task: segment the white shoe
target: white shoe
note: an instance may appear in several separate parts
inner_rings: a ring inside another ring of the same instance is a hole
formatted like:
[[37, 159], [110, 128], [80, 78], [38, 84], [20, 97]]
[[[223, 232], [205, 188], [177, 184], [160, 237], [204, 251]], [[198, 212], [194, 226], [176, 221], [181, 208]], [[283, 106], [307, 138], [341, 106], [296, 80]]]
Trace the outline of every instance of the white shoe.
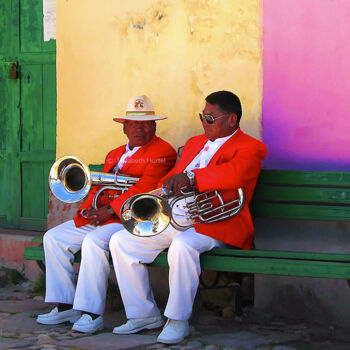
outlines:
[[70, 309], [65, 311], [59, 312], [57, 307], [56, 307], [50, 312], [45, 314], [39, 315], [38, 316], [36, 321], [41, 324], [52, 325], [59, 324], [70, 321], [69, 322], [73, 323], [78, 320], [81, 316], [81, 311]]
[[179, 343], [184, 340], [184, 338], [188, 336], [189, 334], [189, 326], [188, 321], [183, 321], [168, 319], [168, 320], [162, 331], [159, 335], [157, 339], [157, 342], [168, 344], [175, 344]]
[[84, 333], [95, 333], [95, 332], [103, 329], [104, 325], [102, 316], [100, 316], [93, 320], [91, 316], [87, 314], [83, 314], [74, 324], [72, 328], [72, 330], [73, 330]]
[[130, 319], [124, 324], [120, 326], [114, 328], [113, 331], [114, 334], [129, 334], [136, 333], [144, 329], [152, 329], [157, 328], [163, 326], [164, 322], [161, 315], [157, 316], [144, 318], [136, 318]]

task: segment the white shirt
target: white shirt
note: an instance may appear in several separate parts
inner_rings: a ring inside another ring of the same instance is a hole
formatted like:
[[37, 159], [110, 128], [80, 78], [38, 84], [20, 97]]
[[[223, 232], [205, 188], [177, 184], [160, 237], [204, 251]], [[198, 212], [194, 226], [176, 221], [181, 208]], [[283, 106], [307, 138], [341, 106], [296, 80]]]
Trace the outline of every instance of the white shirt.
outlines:
[[116, 173], [120, 171], [123, 167], [124, 165], [133, 154], [137, 152], [136, 151], [140, 149], [141, 146], [135, 147], [132, 150], [130, 147], [129, 142], [126, 146], [126, 149], [124, 153], [120, 158], [118, 163], [115, 166], [111, 172], [112, 173]]
[[220, 138], [218, 138], [213, 141], [208, 140], [202, 149], [192, 161], [186, 168], [185, 171], [189, 171], [192, 170], [206, 167], [212, 158], [215, 154], [225, 142], [235, 134], [238, 129], [235, 132], [228, 136]]

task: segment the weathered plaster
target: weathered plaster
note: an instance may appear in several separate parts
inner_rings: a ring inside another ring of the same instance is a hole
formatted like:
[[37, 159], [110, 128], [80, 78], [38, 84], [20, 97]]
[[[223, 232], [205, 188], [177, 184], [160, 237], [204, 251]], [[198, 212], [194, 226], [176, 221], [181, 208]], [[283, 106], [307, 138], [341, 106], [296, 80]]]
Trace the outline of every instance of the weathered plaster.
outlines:
[[169, 120], [158, 122], [158, 134], [177, 147], [181, 145], [191, 136], [202, 132], [197, 113], [203, 109], [205, 96], [214, 91], [224, 89], [233, 91], [239, 95], [242, 101], [244, 114], [241, 127], [253, 136], [260, 137], [260, 126], [262, 93], [260, 31], [261, 5], [260, 0], [199, 0], [159, 1], [155, 0], [135, 1], [115, 1], [70, 0], [57, 2], [57, 77], [58, 87], [57, 156], [72, 154], [82, 157], [87, 163], [102, 163], [108, 150], [126, 141], [120, 125], [113, 122], [112, 116], [124, 114], [127, 102], [132, 95], [145, 94], [151, 98], [158, 114], [168, 116]]

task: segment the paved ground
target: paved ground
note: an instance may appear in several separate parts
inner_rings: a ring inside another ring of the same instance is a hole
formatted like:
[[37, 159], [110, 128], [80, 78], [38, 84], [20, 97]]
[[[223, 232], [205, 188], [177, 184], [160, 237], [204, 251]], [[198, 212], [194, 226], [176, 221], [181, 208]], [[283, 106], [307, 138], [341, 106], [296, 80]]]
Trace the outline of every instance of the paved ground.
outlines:
[[137, 335], [118, 336], [111, 333], [113, 327], [120, 324], [125, 320], [123, 311], [105, 313], [105, 319], [106, 329], [94, 335], [87, 335], [71, 331], [71, 325], [67, 324], [55, 326], [38, 325], [35, 321], [36, 314], [45, 312], [50, 309], [40, 298], [29, 294], [17, 286], [0, 288], [0, 350], [7, 349], [41, 349], [45, 350], [62, 349], [97, 349], [101, 350], [114, 349], [147, 349], [152, 350], [165, 348], [176, 349], [185, 349], [226, 350], [231, 349], [244, 350], [350, 350], [350, 332], [346, 329], [325, 324], [321, 325], [276, 319], [265, 313], [259, 312], [253, 308], [246, 308], [243, 317], [236, 317], [231, 315], [227, 317], [219, 316], [216, 312], [203, 309], [197, 323], [191, 327], [191, 336], [179, 345], [167, 347], [156, 343], [156, 338], [159, 330], [145, 331]]

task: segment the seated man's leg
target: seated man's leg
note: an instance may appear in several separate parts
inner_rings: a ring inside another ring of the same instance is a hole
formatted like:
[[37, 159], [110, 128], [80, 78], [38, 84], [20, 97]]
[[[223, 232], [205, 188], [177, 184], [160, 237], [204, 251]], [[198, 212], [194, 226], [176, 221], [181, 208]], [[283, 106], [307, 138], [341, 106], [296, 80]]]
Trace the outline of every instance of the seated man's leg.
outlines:
[[[225, 244], [211, 237], [197, 233], [194, 228], [181, 232], [175, 236], [168, 250], [169, 276], [169, 282], [170, 292], [168, 302], [164, 313], [167, 318], [178, 320], [188, 320], [191, 315], [193, 303], [199, 283], [199, 276], [201, 271], [199, 255], [202, 253]], [[185, 288], [182, 286], [189, 286]]]
[[162, 343], [173, 344], [180, 342], [189, 334], [189, 329], [188, 320], [191, 316], [193, 304], [199, 283], [199, 276], [201, 271], [199, 258], [201, 253], [224, 245], [222, 242], [208, 236], [197, 233], [193, 227], [183, 232], [179, 232], [174, 238], [168, 250], [169, 276], [169, 282], [170, 292], [168, 302], [164, 314], [168, 317], [168, 321], [157, 340]]
[[109, 256], [109, 243], [111, 236], [115, 233], [124, 229], [123, 224], [113, 223], [98, 227], [87, 234], [83, 241], [81, 251], [82, 256], [75, 295], [73, 308], [88, 313], [74, 324], [73, 329], [82, 332], [94, 332], [103, 328], [103, 321], [102, 317], [96, 317], [103, 314], [105, 308], [106, 294], [110, 269]]
[[[75, 276], [73, 266], [74, 258], [74, 254], [80, 250], [83, 239], [90, 231], [95, 229], [91, 226], [85, 226], [77, 228], [72, 219], [51, 229], [45, 233], [43, 242], [45, 254], [46, 276], [46, 295], [45, 302], [52, 303], [73, 304], [75, 292]], [[60, 318], [60, 315], [56, 315], [58, 311], [55, 307], [53, 314], [39, 315], [37, 322], [47, 324], [54, 324], [67, 321]], [[71, 320], [76, 319], [80, 314], [77, 313]], [[69, 312], [66, 317], [69, 318]]]
[[151, 237], [140, 237], [130, 234], [127, 230], [123, 230], [112, 236], [110, 243], [110, 248], [115, 271], [117, 278], [127, 317], [130, 320], [125, 324], [119, 327], [115, 327], [113, 332], [119, 334], [126, 334], [135, 333], [143, 329], [155, 328], [161, 326], [163, 322], [156, 304], [149, 282], [148, 270], [144, 264], [153, 262], [159, 253], [170, 245], [173, 236], [165, 231], [159, 235]]

